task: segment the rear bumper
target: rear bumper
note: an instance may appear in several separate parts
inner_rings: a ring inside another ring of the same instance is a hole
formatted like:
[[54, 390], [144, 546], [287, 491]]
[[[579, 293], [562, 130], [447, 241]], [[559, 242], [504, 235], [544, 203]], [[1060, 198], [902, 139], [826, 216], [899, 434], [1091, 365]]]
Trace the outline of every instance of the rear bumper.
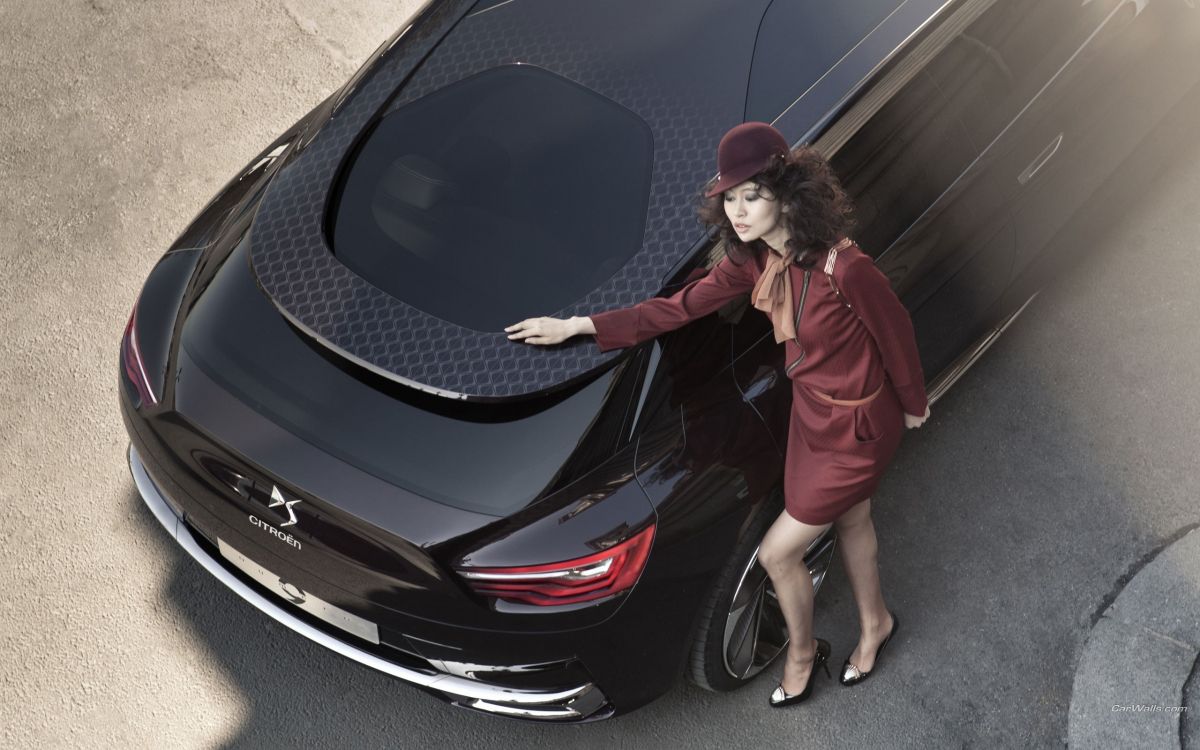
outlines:
[[591, 682], [556, 690], [517, 689], [436, 671], [411, 669], [388, 661], [327, 634], [295, 616], [278, 603], [263, 595], [234, 575], [197, 542], [187, 525], [148, 474], [136, 449], [131, 444], [128, 455], [131, 473], [142, 499], [157, 519], [186, 552], [224, 585], [261, 611], [297, 633], [348, 658], [432, 693], [456, 705], [489, 713], [525, 719], [556, 721], [581, 721], [607, 718], [614, 711], [603, 693]]

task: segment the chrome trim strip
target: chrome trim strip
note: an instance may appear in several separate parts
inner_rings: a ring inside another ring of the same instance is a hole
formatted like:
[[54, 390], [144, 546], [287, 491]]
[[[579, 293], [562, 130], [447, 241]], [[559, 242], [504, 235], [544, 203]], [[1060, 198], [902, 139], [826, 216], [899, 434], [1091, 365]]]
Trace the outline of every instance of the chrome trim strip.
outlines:
[[649, 354], [649, 359], [643, 377], [643, 382], [637, 405], [630, 423], [629, 437], [632, 437], [633, 433], [636, 428], [649, 390], [661, 357], [662, 346], [656, 338]]
[[[467, 401], [469, 397], [465, 394], [454, 392], [427, 385], [392, 373], [332, 344], [298, 319], [272, 297], [271, 300], [276, 310], [295, 326], [315, 341], [339, 356], [375, 374], [403, 384], [424, 392], [451, 399]], [[480, 399], [471, 399], [475, 401]]]
[[455, 569], [459, 574], [467, 578], [481, 580], [497, 580], [502, 581], [538, 579], [564, 579], [574, 580], [602, 576], [607, 574], [613, 563], [613, 557], [584, 567], [575, 566], [567, 569], [543, 572], [513, 573], [477, 572], [465, 568]]
[[488, 8], [471, 13], [465, 18], [468, 18], [483, 14], [507, 5], [515, 0], [504, 0], [504, 1]]
[[[130, 444], [128, 455], [131, 473], [140, 495], [155, 517], [187, 553], [224, 585], [261, 611], [295, 632], [354, 661], [409, 683], [442, 692], [451, 698], [460, 699], [464, 705], [495, 713], [505, 713], [522, 710], [498, 704], [517, 704], [521, 707], [544, 707], [545, 718], [583, 718], [584, 714], [563, 705], [598, 690], [592, 682], [559, 691], [518, 690], [439, 673], [426, 673], [394, 664], [334, 638], [295, 617], [242, 582], [199, 546], [187, 528], [173, 512], [148, 474], [135, 448]], [[528, 715], [537, 718], [537, 710]]]
[[[895, 15], [902, 10], [909, 0], [905, 0], [892, 11], [848, 50], [835, 62], [815, 81], [790, 104], [772, 120], [771, 125], [773, 125], [786, 115], [790, 110], [827, 77], [865, 42]], [[873, 70], [879, 69], [877, 65]]]
[[140, 376], [140, 381], [139, 385], [144, 386], [146, 394], [153, 405], [158, 404], [158, 397], [150, 383], [143, 362], [137, 335], [136, 314], [136, 308], [131, 318], [134, 324], [129, 327], [129, 334], [128, 338], [132, 352], [135, 365]]
[[1017, 177], [1018, 183], [1023, 186], [1028, 183], [1057, 152], [1064, 138], [1064, 133], [1060, 132], [1047, 146]]
[[928, 391], [928, 402], [932, 405], [946, 393], [1002, 334], [1033, 300], [1039, 292], [1035, 292], [1024, 304], [999, 324], [988, 331], [943, 371], [934, 382], [930, 384]]
[[535, 719], [558, 719], [580, 717], [579, 713], [572, 709], [544, 709], [506, 706], [477, 699], [465, 704], [470, 707], [489, 712], [511, 716]]
[[177, 529], [180, 519], [168, 504], [150, 478], [144, 467], [136, 450], [131, 443], [128, 450], [128, 457], [131, 473], [140, 495], [155, 517], [173, 538], [177, 538]]

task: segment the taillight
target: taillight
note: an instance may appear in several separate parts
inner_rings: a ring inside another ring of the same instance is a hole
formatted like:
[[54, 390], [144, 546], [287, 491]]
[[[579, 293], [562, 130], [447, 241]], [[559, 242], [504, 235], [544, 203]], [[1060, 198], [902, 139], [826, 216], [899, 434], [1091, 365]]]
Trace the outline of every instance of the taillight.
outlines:
[[632, 587], [643, 569], [651, 547], [655, 526], [651, 525], [632, 537], [603, 551], [574, 559], [545, 564], [508, 567], [458, 567], [458, 571], [478, 593], [503, 599], [539, 605], [561, 605], [604, 598]]
[[121, 346], [121, 359], [126, 376], [134, 386], [140, 398], [143, 405], [152, 405], [157, 403], [157, 399], [149, 382], [138, 343], [136, 322], [137, 304], [135, 303], [125, 330]]

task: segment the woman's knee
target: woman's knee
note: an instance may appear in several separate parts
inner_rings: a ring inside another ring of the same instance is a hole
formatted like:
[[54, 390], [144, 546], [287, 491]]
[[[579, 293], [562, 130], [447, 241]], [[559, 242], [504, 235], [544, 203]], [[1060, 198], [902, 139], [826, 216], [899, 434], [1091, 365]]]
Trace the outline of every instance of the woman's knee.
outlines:
[[840, 536], [865, 528], [871, 524], [870, 507], [870, 497], [850, 507], [833, 523]]
[[792, 556], [787, 550], [780, 550], [779, 545], [774, 543], [769, 534], [760, 545], [757, 556], [759, 564], [766, 570], [773, 573], [785, 568]]
[[773, 573], [785, 570], [795, 564], [796, 554], [795, 545], [788, 543], [784, 535], [780, 534], [774, 526], [765, 536], [759, 548], [757, 557], [761, 566], [768, 571]]
[[828, 528], [829, 524], [817, 526], [801, 523], [788, 516], [785, 511], [767, 532], [758, 550], [758, 562], [769, 572], [789, 572], [800, 567], [807, 549], [811, 542]]

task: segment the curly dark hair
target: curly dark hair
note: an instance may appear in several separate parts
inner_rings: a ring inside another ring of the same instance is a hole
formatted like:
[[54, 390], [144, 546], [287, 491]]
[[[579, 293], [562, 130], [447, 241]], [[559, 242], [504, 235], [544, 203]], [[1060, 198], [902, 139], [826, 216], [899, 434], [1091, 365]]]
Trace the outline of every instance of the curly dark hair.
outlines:
[[[853, 206], [828, 162], [819, 152], [808, 146], [799, 146], [748, 180], [768, 191], [790, 209], [781, 214], [791, 237], [787, 245], [795, 251], [793, 262], [803, 268], [812, 268], [827, 249], [854, 229]], [[767, 252], [768, 248], [760, 238], [748, 244], [740, 241], [725, 211], [723, 193], [709, 198], [703, 196], [699, 212], [701, 221], [707, 225], [717, 227], [720, 240], [725, 242], [728, 255], [739, 265], [751, 253]]]

